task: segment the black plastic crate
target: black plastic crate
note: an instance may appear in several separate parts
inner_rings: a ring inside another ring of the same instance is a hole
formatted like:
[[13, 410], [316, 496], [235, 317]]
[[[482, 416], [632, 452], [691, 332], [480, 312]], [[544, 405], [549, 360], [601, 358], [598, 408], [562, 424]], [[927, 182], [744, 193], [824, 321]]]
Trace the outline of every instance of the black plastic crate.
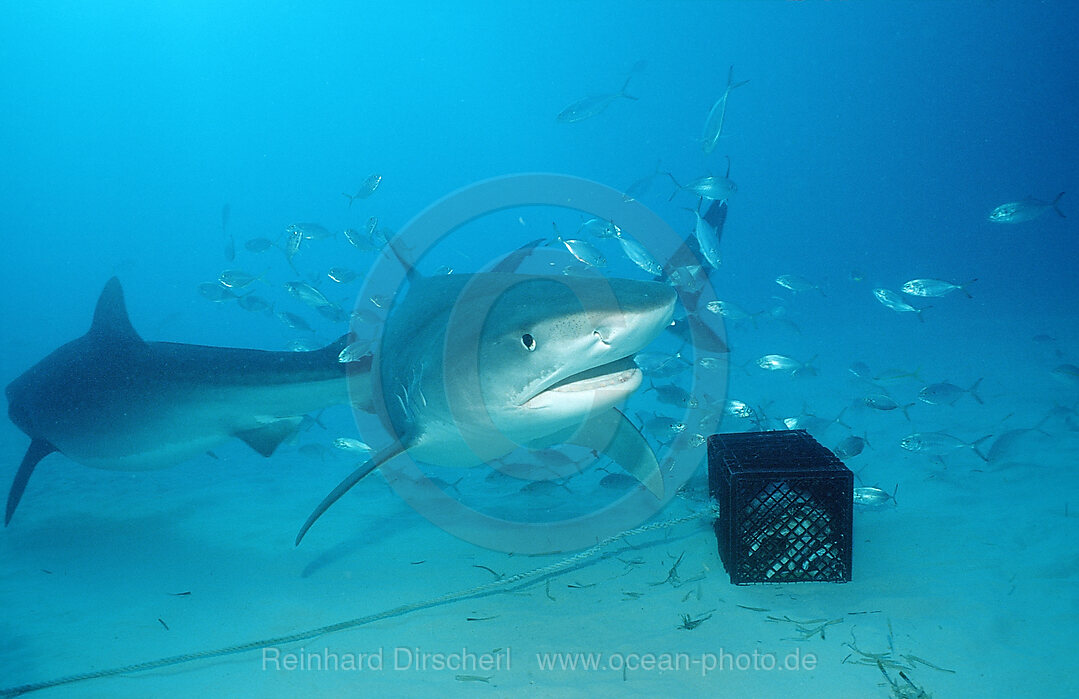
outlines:
[[733, 584], [776, 582], [847, 582], [851, 581], [853, 497], [853, 475], [834, 454], [803, 430], [714, 434], [708, 439], [709, 485], [711, 495], [719, 504], [720, 513], [714, 525], [722, 561]]

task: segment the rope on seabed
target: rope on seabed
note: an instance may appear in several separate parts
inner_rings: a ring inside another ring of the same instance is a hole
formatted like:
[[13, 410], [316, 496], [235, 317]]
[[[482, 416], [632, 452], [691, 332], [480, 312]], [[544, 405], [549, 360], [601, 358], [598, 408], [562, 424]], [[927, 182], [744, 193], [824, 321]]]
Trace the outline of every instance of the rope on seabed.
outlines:
[[716, 516], [715, 504], [704, 509], [672, 520], [652, 523], [613, 535], [585, 550], [549, 565], [523, 572], [462, 591], [447, 594], [429, 600], [403, 605], [378, 613], [287, 635], [216, 649], [195, 652], [103, 670], [72, 675], [45, 681], [0, 689], [0, 697], [12, 697], [57, 686], [139, 672], [201, 660], [219, 657], [312, 639], [330, 633], [358, 627], [382, 620], [472, 597], [489, 594], [531, 578], [541, 578], [549, 576], [587, 560], [612, 544], [630, 536], [672, 527], [698, 519]]

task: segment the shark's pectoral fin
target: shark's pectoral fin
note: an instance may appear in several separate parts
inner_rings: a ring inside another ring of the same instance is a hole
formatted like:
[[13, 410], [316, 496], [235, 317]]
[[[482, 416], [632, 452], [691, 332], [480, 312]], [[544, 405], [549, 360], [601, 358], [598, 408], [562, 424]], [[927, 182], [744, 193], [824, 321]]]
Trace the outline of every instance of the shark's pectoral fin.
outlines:
[[589, 448], [605, 454], [641, 483], [658, 499], [662, 499], [664, 495], [664, 485], [658, 462], [652, 449], [639, 431], [625, 415], [615, 408], [593, 416], [564, 442]]
[[329, 493], [315, 509], [301, 528], [295, 540], [295, 545], [299, 545], [302, 539], [310, 528], [325, 511], [363, 478], [371, 472], [404, 451], [405, 447], [400, 442], [396, 442], [379, 451], [368, 460], [364, 462], [338, 485], [334, 490]]
[[235, 433], [235, 436], [243, 441], [260, 454], [266, 457], [271, 456], [278, 446], [296, 433], [302, 423], [302, 417], [279, 419], [260, 427]]
[[5, 519], [5, 527], [9, 523], [20, 501], [32, 472], [41, 459], [57, 450], [53, 445], [43, 439], [33, 439], [21, 463], [13, 481], [8, 498]]

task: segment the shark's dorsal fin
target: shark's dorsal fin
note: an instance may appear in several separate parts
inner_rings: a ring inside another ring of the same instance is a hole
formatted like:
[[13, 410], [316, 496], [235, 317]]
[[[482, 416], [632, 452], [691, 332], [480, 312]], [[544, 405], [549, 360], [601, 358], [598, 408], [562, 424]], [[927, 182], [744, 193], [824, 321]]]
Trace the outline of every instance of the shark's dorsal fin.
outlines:
[[22, 461], [13, 481], [8, 497], [5, 518], [5, 527], [9, 523], [17, 507], [32, 473], [38, 462], [50, 453], [58, 450], [46, 440], [34, 438], [31, 443]]
[[91, 334], [129, 339], [133, 341], [142, 342], [141, 338], [134, 329], [129, 319], [125, 306], [122, 287], [117, 277], [112, 277], [107, 282], [98, 300], [90, 330]]
[[387, 241], [386, 247], [404, 268], [407, 278], [410, 282], [415, 283], [422, 280], [423, 276], [415, 269], [415, 263], [408, 258], [402, 236], [398, 235]]

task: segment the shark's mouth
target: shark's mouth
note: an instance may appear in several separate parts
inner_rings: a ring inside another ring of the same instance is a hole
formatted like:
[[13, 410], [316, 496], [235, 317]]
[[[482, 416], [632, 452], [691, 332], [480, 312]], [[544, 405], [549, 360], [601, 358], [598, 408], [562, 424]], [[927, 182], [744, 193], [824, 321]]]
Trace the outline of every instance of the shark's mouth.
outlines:
[[549, 386], [545, 391], [570, 392], [593, 391], [605, 388], [614, 388], [631, 381], [640, 374], [640, 370], [635, 363], [631, 355], [569, 376]]

